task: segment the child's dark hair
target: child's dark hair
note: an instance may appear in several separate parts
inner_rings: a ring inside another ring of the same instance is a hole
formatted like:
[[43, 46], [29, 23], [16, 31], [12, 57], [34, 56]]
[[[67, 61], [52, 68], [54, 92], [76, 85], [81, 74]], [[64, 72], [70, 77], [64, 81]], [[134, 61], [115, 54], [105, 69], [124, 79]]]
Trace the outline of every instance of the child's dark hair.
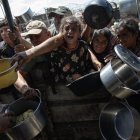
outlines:
[[93, 46], [93, 43], [96, 38], [100, 35], [102, 35], [106, 37], [108, 42], [108, 45], [106, 46], [110, 45], [110, 40], [112, 35], [110, 30], [107, 28], [102, 28], [104, 29], [95, 30], [92, 37], [91, 46]]
[[[4, 20], [1, 20], [0, 23], [0, 28], [6, 26], [8, 26], [8, 22], [5, 18]], [[16, 23], [14, 22], [15, 27], [16, 25]]]
[[4, 26], [8, 26], [8, 24], [7, 20], [3, 20], [1, 21], [0, 22], [0, 28]]
[[119, 24], [116, 30], [117, 31], [121, 28], [125, 29], [133, 34], [134, 34], [138, 35], [139, 33], [139, 27], [137, 19], [133, 18], [125, 18], [127, 19], [122, 19], [119, 23]]
[[74, 16], [66, 16], [68, 17], [64, 17], [61, 21], [60, 29], [58, 30], [62, 31], [63, 30], [66, 23], [73, 23], [77, 25], [77, 28], [78, 26], [81, 33], [82, 29], [81, 24], [80, 20], [79, 20]]

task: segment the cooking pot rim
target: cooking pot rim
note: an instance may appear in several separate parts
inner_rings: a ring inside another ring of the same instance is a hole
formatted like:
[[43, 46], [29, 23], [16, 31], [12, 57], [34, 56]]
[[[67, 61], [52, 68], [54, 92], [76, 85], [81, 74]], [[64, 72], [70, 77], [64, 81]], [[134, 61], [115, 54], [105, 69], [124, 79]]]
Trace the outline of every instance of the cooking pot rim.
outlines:
[[[0, 76], [6, 75], [7, 74], [12, 71], [13, 71], [14, 68], [15, 70], [16, 66], [17, 68], [18, 62], [15, 62], [10, 68], [2, 72], [0, 72]], [[3, 58], [5, 59], [0, 59], [0, 63], [5, 61], [9, 61], [10, 64], [11, 59], [9, 58]]]
[[[121, 107], [125, 106], [123, 107], [128, 110], [131, 116], [131, 118], [133, 122], [133, 125], [135, 123], [134, 120], [135, 122], [133, 115], [133, 111], [132, 113], [131, 107], [128, 103], [126, 99], [123, 100], [125, 101], [120, 101], [113, 103], [110, 102], [105, 105], [104, 106], [100, 113], [99, 118], [99, 129], [101, 133], [101, 134], [105, 140], [106, 138], [103, 132], [102, 133], [102, 129], [101, 125], [102, 127], [101, 122], [101, 118], [103, 114], [104, 116], [103, 111], [105, 111], [106, 107], [109, 107], [109, 104], [111, 108], [113, 104], [113, 107], [116, 103], [119, 104], [124, 105]], [[117, 127], [116, 129], [116, 124], [115, 122], [114, 126], [116, 134], [121, 140], [125, 140], [118, 132]], [[132, 134], [133, 136], [133, 130], [132, 133], [129, 138], [131, 138]], [[114, 119], [116, 119], [115, 117]]]
[[110, 60], [107, 65], [104, 65], [106, 66], [102, 68], [100, 74], [101, 80], [105, 87], [106, 87], [106, 83], [105, 85], [102, 79], [102, 75], [101, 77], [103, 70], [104, 72], [104, 68], [107, 68], [105, 67], [110, 66], [111, 69], [115, 77], [121, 84], [125, 86], [125, 84], [118, 78], [114, 72], [113, 68], [112, 70], [112, 64], [111, 66], [112, 62], [113, 61], [117, 58]]
[[[140, 65], [139, 67], [140, 63], [140, 60], [138, 58], [133, 52], [126, 48], [121, 44], [117, 44], [116, 46], [115, 44], [114, 50], [119, 58], [125, 63], [132, 69], [139, 72], [140, 70]], [[129, 59], [130, 58], [132, 59]]]

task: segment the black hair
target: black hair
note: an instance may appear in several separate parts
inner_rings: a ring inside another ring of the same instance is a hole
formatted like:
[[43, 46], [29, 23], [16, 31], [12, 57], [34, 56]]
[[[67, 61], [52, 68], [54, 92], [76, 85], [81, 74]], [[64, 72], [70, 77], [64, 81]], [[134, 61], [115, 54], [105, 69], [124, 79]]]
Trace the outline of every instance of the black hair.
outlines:
[[101, 29], [95, 30], [92, 37], [91, 46], [93, 46], [93, 43], [96, 38], [100, 35], [102, 35], [106, 37], [108, 42], [108, 45], [107, 46], [111, 45], [110, 44], [110, 40], [112, 35], [110, 30], [108, 28], [105, 28]]
[[[9, 22], [5, 19], [3, 20], [1, 20], [0, 23], [0, 28], [5, 26], [9, 26], [8, 23]], [[15, 27], [16, 25], [15, 20], [14, 22]]]

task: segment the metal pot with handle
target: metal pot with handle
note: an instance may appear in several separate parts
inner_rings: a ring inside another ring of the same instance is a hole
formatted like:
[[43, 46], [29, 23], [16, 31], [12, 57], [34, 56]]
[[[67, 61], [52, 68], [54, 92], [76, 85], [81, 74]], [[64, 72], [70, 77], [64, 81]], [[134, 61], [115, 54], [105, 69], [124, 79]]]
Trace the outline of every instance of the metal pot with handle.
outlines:
[[135, 140], [139, 138], [140, 134], [140, 115], [137, 111], [137, 110], [132, 107], [125, 101], [120, 101], [116, 102], [111, 102], [105, 105], [100, 114], [99, 121], [99, 125], [101, 133], [105, 140], [128, 140], [132, 139]]
[[113, 59], [101, 70], [100, 75], [101, 80], [106, 89], [114, 96], [120, 98], [125, 98], [131, 95], [138, 94], [138, 91], [134, 90], [140, 85], [139, 80], [139, 78], [135, 72], [135, 71], [132, 70], [128, 65], [123, 63], [120, 59]]
[[84, 18], [86, 23], [91, 27], [95, 29], [99, 29], [103, 28], [108, 25], [111, 20], [113, 16], [113, 10], [111, 5], [108, 1], [104, 0], [92, 0], [87, 6], [84, 11]]
[[101, 70], [100, 75], [101, 80], [106, 89], [114, 96], [122, 99], [127, 97], [131, 95], [137, 94], [139, 93], [140, 81], [139, 77], [137, 73], [139, 71], [140, 63], [137, 57], [131, 52], [122, 46], [120, 45], [116, 46], [115, 47], [115, 51], [120, 58], [115, 58], [113, 59]]
[[[45, 111], [43, 107], [43, 104], [40, 96], [38, 96], [37, 95], [36, 100], [28, 100], [23, 97], [15, 101], [10, 104], [9, 103], [9, 108], [5, 111], [10, 111], [14, 112], [15, 116], [18, 116], [29, 110], [32, 110], [31, 114], [27, 115], [29, 116], [27, 117], [13, 126], [12, 128], [8, 130], [7, 135], [9, 137], [14, 139], [15, 140], [30, 140], [32, 139], [40, 133], [46, 125], [47, 121], [47, 117]], [[41, 93], [37, 90], [40, 94], [38, 95], [41, 95]]]

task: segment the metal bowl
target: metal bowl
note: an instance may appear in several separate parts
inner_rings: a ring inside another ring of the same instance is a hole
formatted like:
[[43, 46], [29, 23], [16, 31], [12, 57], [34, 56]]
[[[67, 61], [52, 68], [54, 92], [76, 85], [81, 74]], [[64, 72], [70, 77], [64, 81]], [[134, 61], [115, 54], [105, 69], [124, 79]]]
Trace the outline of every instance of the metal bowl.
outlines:
[[15, 114], [17, 116], [23, 113], [29, 109], [31, 109], [33, 110], [33, 114], [31, 114], [31, 116], [16, 125], [9, 130], [8, 129], [7, 135], [15, 140], [29, 140], [33, 138], [39, 134], [42, 130], [45, 127], [47, 118], [44, 110], [43, 110], [41, 98], [40, 97], [36, 97], [38, 98], [34, 101], [32, 100], [26, 100], [25, 98], [21, 98], [17, 100], [10, 104], [9, 108], [7, 109], [13, 111]]

